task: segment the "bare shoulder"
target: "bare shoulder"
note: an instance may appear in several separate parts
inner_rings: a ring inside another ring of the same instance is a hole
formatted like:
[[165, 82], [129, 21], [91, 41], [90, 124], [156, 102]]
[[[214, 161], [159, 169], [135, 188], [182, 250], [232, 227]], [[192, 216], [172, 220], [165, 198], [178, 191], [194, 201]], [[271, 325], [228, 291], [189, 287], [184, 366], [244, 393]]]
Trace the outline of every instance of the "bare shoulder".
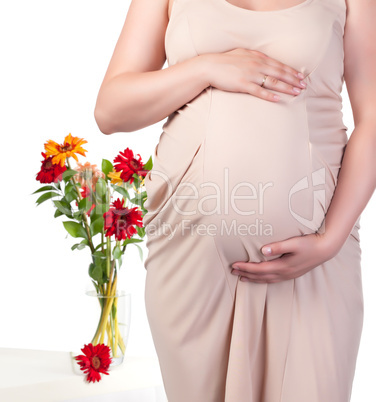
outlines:
[[365, 18], [370, 13], [369, 19], [374, 17], [374, 13], [376, 10], [376, 1], [374, 0], [344, 0], [346, 5], [347, 13], [348, 16], [351, 16], [352, 19]]
[[108, 67], [103, 82], [104, 83], [116, 76], [126, 72], [142, 72], [160, 70], [163, 66], [166, 59], [164, 44], [165, 33], [169, 19], [169, 12], [173, 0], [132, 0], [128, 9], [123, 26], [116, 44]]

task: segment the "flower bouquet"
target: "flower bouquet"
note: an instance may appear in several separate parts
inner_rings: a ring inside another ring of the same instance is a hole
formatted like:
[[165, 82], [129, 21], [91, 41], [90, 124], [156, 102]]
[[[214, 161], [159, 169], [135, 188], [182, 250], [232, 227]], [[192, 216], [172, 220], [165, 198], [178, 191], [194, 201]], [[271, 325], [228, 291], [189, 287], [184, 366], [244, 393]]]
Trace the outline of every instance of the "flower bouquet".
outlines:
[[[99, 381], [101, 372], [106, 374], [113, 357], [124, 356], [125, 346], [117, 318], [117, 283], [118, 273], [126, 247], [132, 244], [137, 246], [142, 260], [142, 250], [138, 243], [142, 242], [145, 235], [143, 224], [143, 217], [147, 210], [143, 207], [147, 197], [144, 182], [146, 174], [152, 167], [152, 157], [144, 164], [140, 155], [136, 158], [132, 150], [127, 148], [115, 157], [112, 164], [109, 160], [102, 159], [101, 170], [88, 162], [79, 164], [77, 154], [84, 156], [87, 151], [81, 146], [88, 142], [82, 138], [72, 137], [70, 132], [61, 145], [49, 139], [45, 144], [41, 169], [36, 176], [36, 180], [47, 185], [40, 188], [33, 193], [42, 193], [36, 201], [37, 206], [51, 198], [56, 208], [54, 217], [64, 216], [69, 218], [62, 223], [69, 235], [82, 240], [71, 247], [72, 250], [82, 250], [88, 248], [91, 254], [89, 269], [89, 275], [99, 301], [101, 313], [97, 328], [90, 343], [81, 348], [83, 355], [74, 356], [82, 370], [87, 373], [87, 381]], [[70, 159], [74, 158], [78, 165], [72, 170]], [[117, 198], [112, 201], [115, 193]]]

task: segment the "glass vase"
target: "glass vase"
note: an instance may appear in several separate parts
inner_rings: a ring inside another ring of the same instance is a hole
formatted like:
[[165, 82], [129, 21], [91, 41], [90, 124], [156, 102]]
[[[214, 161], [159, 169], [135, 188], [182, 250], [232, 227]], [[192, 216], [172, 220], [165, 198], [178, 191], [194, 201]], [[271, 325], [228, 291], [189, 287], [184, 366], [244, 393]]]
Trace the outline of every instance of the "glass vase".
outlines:
[[[92, 323], [89, 330], [90, 336], [83, 339], [80, 344], [80, 348], [71, 353], [75, 373], [79, 374], [83, 373], [74, 357], [83, 353], [80, 349], [86, 344], [92, 343], [94, 346], [98, 344], [106, 344], [110, 349], [110, 354], [112, 361], [109, 367], [115, 367], [119, 365], [123, 362], [129, 335], [131, 319], [131, 293], [117, 289], [117, 279], [119, 270], [122, 263], [122, 258], [112, 260], [103, 255], [92, 255], [92, 262], [89, 266], [90, 277], [91, 283], [86, 286], [85, 294], [90, 297], [88, 305], [89, 309], [88, 314]], [[102, 280], [94, 282], [92, 276]], [[98, 271], [92, 275], [93, 270]], [[101, 278], [101, 271], [103, 275]]]
[[131, 294], [127, 293], [123, 290], [117, 290], [115, 294], [110, 296], [99, 294], [94, 290], [90, 291], [86, 291], [86, 295], [92, 298], [94, 303], [98, 305], [98, 313], [97, 326], [92, 339], [90, 341], [94, 346], [99, 343], [104, 344], [110, 347], [112, 362], [110, 366], [115, 366], [119, 365], [123, 362], [129, 334], [131, 315]]

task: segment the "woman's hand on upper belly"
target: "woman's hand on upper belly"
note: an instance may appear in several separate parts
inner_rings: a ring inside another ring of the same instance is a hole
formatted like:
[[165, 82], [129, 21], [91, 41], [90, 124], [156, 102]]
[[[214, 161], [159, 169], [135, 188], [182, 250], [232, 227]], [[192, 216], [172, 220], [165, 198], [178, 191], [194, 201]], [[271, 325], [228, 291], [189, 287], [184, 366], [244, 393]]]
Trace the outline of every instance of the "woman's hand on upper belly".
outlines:
[[272, 90], [296, 96], [307, 86], [304, 74], [290, 66], [259, 51], [242, 48], [236, 48], [229, 51], [218, 53], [206, 53], [199, 56], [200, 60], [204, 62], [206, 67], [204, 70], [207, 77], [208, 85], [224, 91], [247, 93], [265, 100], [276, 102], [279, 98], [278, 94], [273, 94]]
[[[286, 240], [268, 244], [263, 246], [261, 250], [263, 254], [268, 256], [281, 255], [280, 257], [268, 261], [258, 262], [244, 262], [240, 261], [232, 264], [232, 274], [241, 276], [240, 281], [249, 281], [257, 283], [273, 283], [296, 278], [303, 275], [312, 269], [332, 258], [337, 254], [339, 250], [334, 248], [330, 242], [325, 236], [325, 233], [319, 233], [318, 232], [300, 236], [292, 237]], [[269, 247], [271, 251], [269, 254], [264, 251]]]

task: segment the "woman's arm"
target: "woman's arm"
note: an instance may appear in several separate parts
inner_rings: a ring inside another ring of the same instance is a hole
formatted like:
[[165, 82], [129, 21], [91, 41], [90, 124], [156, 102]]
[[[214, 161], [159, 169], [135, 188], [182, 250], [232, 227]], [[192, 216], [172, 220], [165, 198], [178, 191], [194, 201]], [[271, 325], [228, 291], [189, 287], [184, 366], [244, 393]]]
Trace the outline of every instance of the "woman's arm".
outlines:
[[354, 225], [370, 199], [376, 187], [376, 45], [374, 41], [376, 37], [376, 2], [372, 0], [347, 0], [347, 19], [345, 27], [344, 41], [345, 57], [344, 61], [345, 65], [344, 76], [353, 113], [355, 128], [350, 137], [346, 147], [339, 174], [336, 188], [330, 205], [325, 218], [324, 231], [329, 242], [334, 252], [339, 250], [352, 230]]
[[[250, 49], [231, 49], [226, 52], [201, 54], [161, 70], [166, 60], [164, 44], [169, 12], [175, 0], [139, 0], [131, 2], [124, 25], [99, 92], [94, 114], [98, 126], [105, 135], [117, 132], [131, 132], [153, 124], [163, 119], [197, 96], [210, 85], [221, 90], [247, 93], [265, 100], [276, 102], [275, 94], [270, 90], [277, 91], [297, 96], [293, 88], [304, 89], [306, 85], [300, 81], [305, 76], [293, 68], [258, 51]], [[265, 74], [269, 75], [267, 87], [259, 87]]]
[[376, 185], [376, 46], [374, 42], [376, 35], [376, 2], [372, 0], [347, 0], [347, 17], [344, 36], [345, 62], [344, 76], [353, 112], [355, 127], [346, 146], [335, 191], [328, 209], [322, 228], [316, 233], [294, 237], [281, 241], [264, 245], [261, 250], [266, 256], [282, 255], [269, 261], [258, 262], [233, 262], [232, 274], [242, 276], [240, 280], [261, 283], [270, 283], [297, 278], [336, 255], [348, 237], [360, 215], [374, 192]]
[[166, 60], [164, 44], [165, 33], [168, 22], [168, 0], [138, 0], [131, 2], [125, 22], [98, 94], [94, 113], [97, 124], [102, 133], [108, 134], [134, 131], [153, 124], [163, 119], [202, 92], [208, 85], [203, 63], [198, 62], [200, 56], [194, 57], [165, 69], [161, 70]]

